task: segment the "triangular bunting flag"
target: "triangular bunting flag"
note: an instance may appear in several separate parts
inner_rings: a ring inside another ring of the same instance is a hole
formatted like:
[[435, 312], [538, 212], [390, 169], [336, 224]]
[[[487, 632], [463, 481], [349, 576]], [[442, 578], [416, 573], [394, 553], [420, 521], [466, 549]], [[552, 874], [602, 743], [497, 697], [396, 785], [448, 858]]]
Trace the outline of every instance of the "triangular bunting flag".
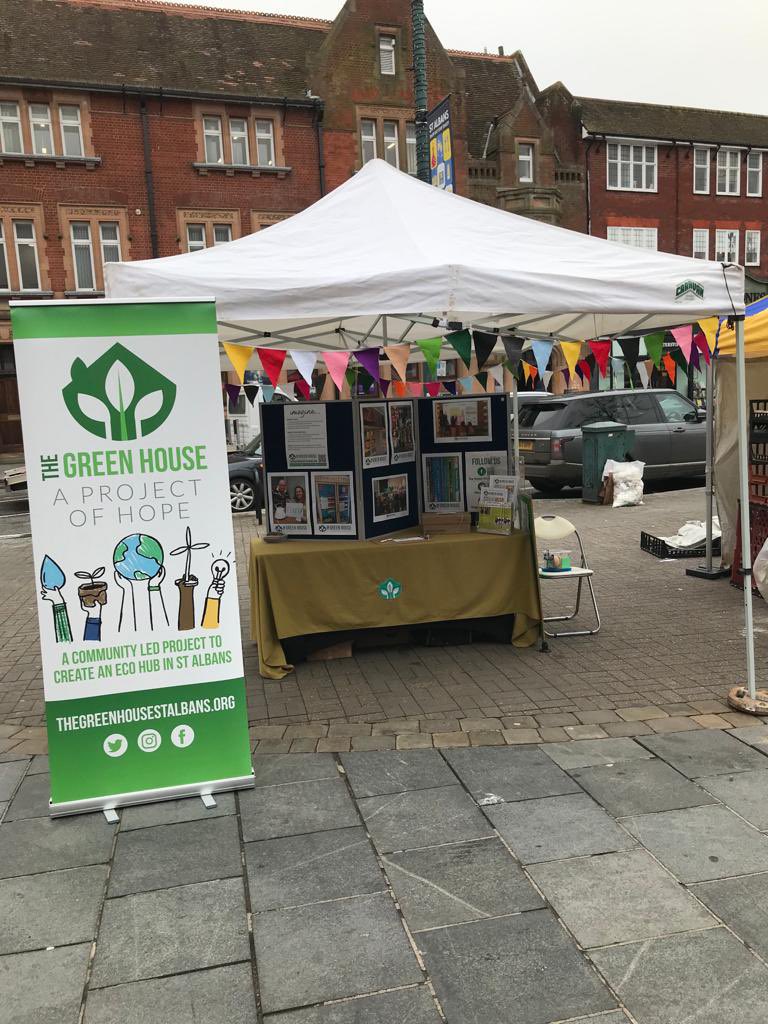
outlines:
[[503, 389], [503, 384], [504, 366], [500, 363], [489, 368], [488, 372], [492, 378], [496, 381], [499, 386]]
[[625, 387], [625, 377], [624, 373], [625, 367], [625, 363], [623, 359], [618, 357], [612, 357], [611, 361], [614, 378], [613, 386], [620, 389]]
[[534, 340], [532, 344], [533, 353], [538, 371], [541, 375], [546, 370], [550, 357], [553, 346], [553, 341], [547, 340]]
[[526, 384], [530, 379], [532, 367], [526, 362], [522, 362], [523, 370], [524, 380]]
[[310, 397], [310, 386], [305, 379], [299, 378], [292, 383], [306, 401], [308, 401]]
[[639, 345], [640, 343], [638, 338], [620, 339], [619, 344], [624, 355], [631, 378], [635, 366], [639, 357]]
[[414, 397], [421, 397], [423, 394], [423, 385], [419, 382], [408, 382], [407, 387], [409, 393]]
[[690, 352], [690, 364], [694, 371], [700, 371], [700, 352], [697, 346], [693, 345]]
[[694, 335], [693, 342], [694, 346], [699, 350], [704, 357], [706, 363], [708, 366], [711, 360], [710, 353], [710, 349], [706, 335], [701, 331], [697, 331]]
[[345, 351], [337, 352], [323, 352], [322, 356], [325, 362], [331, 377], [338, 390], [341, 391], [345, 381], [345, 375], [350, 357], [350, 353]]
[[472, 352], [472, 342], [469, 330], [464, 330], [446, 335], [445, 341], [452, 346], [466, 367], [469, 368]]
[[483, 371], [475, 374], [475, 378], [478, 382], [483, 390], [484, 392], [487, 385], [488, 373], [487, 371]]
[[426, 390], [428, 395], [433, 398], [437, 396], [440, 390], [441, 385], [440, 382], [427, 382], [425, 385]]
[[524, 339], [510, 336], [503, 336], [501, 339], [504, 347], [507, 359], [507, 365], [511, 372], [516, 373], [521, 358]]
[[351, 391], [355, 389], [357, 378], [357, 371], [353, 368], [348, 368], [346, 371], [344, 376], [346, 384]]
[[599, 373], [601, 377], [607, 376], [608, 365], [611, 349], [611, 342], [603, 340], [593, 340], [588, 343], [590, 350], [595, 358]]
[[443, 382], [443, 386], [450, 395], [455, 396], [457, 389], [457, 383], [454, 379], [454, 381], [447, 381]]
[[308, 385], [312, 386], [312, 375], [316, 362], [317, 354], [314, 352], [299, 350], [289, 350], [289, 355], [300, 375]]
[[670, 353], [677, 366], [686, 372], [689, 364], [683, 351], [678, 347], [676, 346], [671, 349]]
[[362, 348], [357, 350], [353, 353], [358, 362], [361, 364], [372, 379], [378, 382], [380, 378], [379, 363], [379, 358], [380, 346], [376, 346], [368, 348]]
[[530, 366], [529, 371], [529, 375], [532, 382], [535, 382], [536, 376], [537, 378], [538, 372], [537, 368], [534, 364], [534, 366]]
[[244, 374], [254, 351], [254, 346], [246, 346], [224, 342], [223, 347], [242, 385], [244, 381]]
[[651, 380], [655, 364], [652, 359], [648, 359], [644, 361], [644, 364], [648, 374], [649, 381]]
[[289, 398], [290, 399], [296, 399], [295, 390], [295, 385], [293, 381], [289, 381], [282, 385], [282, 389]]
[[710, 353], [715, 351], [720, 325], [720, 321], [718, 317], [710, 317], [698, 322], [699, 326], [706, 339]]
[[392, 382], [390, 380], [382, 378], [379, 382], [379, 386], [381, 391], [382, 397], [386, 398], [390, 387]]
[[570, 342], [560, 341], [560, 347], [567, 364], [570, 374], [574, 374], [578, 363], [581, 351], [581, 342]]
[[498, 335], [485, 332], [473, 331], [474, 347], [478, 371], [483, 368], [499, 339]]
[[676, 363], [670, 354], [665, 354], [663, 357], [663, 363], [672, 384], [675, 384], [676, 370]]
[[442, 342], [442, 338], [438, 337], [436, 338], [417, 341], [418, 346], [424, 356], [426, 362], [430, 372], [430, 376], [434, 377], [436, 373], [437, 365], [439, 361]]
[[285, 350], [272, 349], [257, 347], [256, 351], [261, 362], [264, 370], [273, 386], [277, 387], [279, 378], [287, 353]]
[[548, 391], [549, 384], [553, 376], [553, 371], [549, 370], [545, 370], [542, 376], [542, 380], [544, 385], [544, 389]]
[[234, 411], [241, 392], [241, 386], [238, 384], [226, 384], [225, 386], [229, 401], [230, 411]]
[[647, 389], [649, 382], [649, 375], [646, 362], [640, 362], [636, 364], [637, 371], [639, 375], [642, 387]]
[[588, 360], [586, 359], [580, 359], [577, 364], [577, 373], [579, 371], [583, 381], [584, 379], [591, 380], [591, 373], [592, 369]]
[[364, 369], [360, 369], [357, 373], [357, 384], [362, 388], [365, 393], [368, 393], [375, 384], [373, 377]]
[[687, 325], [682, 327], [674, 328], [671, 331], [676, 343], [679, 347], [685, 358], [686, 363], [690, 361], [693, 338], [691, 325]]
[[255, 400], [257, 396], [258, 390], [258, 386], [253, 384], [244, 385], [243, 390], [250, 405], [253, 406]]
[[410, 355], [410, 345], [406, 344], [399, 344], [401, 345], [386, 346], [382, 349], [401, 380], [405, 382], [406, 376], [406, 369]]
[[395, 397], [404, 397], [408, 394], [407, 384], [402, 381], [396, 381], [392, 383], [393, 392]]
[[275, 389], [272, 385], [262, 385], [261, 389], [264, 402], [266, 403], [270, 403], [274, 395]]
[[652, 360], [655, 367], [660, 369], [665, 332], [657, 332], [644, 337], [644, 341], [648, 357]]
[[474, 376], [468, 376], [462, 377], [459, 381], [463, 392], [467, 393], [471, 392], [474, 382]]

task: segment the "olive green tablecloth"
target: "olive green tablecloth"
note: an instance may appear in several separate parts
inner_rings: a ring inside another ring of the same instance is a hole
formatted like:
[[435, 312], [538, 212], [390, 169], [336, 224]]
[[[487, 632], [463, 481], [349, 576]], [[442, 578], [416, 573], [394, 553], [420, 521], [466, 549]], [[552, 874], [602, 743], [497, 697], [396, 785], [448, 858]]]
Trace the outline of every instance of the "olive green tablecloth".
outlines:
[[518, 531], [507, 537], [475, 533], [435, 536], [417, 543], [291, 540], [273, 545], [257, 539], [251, 542], [249, 576], [251, 603], [251, 636], [258, 643], [260, 672], [267, 678], [280, 679], [290, 670], [280, 639], [321, 633], [511, 615], [515, 616], [510, 642], [517, 646], [532, 646], [539, 637], [541, 612], [537, 577], [530, 536]]

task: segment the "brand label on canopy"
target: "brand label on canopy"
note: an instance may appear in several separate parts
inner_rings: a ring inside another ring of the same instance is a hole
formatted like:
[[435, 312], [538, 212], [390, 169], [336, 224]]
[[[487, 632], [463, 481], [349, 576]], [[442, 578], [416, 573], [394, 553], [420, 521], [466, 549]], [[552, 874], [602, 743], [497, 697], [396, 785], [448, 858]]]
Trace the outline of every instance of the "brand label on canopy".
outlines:
[[156, 790], [159, 797], [247, 784], [251, 776], [231, 514], [229, 508], [215, 313], [213, 303], [95, 303], [16, 305], [12, 317], [27, 470], [50, 757], [52, 806], [61, 811], [131, 802]]

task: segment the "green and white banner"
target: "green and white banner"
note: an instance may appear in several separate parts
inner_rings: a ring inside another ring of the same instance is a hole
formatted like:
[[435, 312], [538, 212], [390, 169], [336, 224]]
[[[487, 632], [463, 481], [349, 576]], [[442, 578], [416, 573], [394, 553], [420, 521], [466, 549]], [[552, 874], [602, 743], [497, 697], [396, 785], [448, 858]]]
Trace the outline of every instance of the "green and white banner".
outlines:
[[98, 301], [14, 304], [11, 311], [28, 483], [42, 655], [54, 814], [245, 786], [252, 783], [231, 515], [230, 511], [215, 311], [213, 302], [118, 302]]

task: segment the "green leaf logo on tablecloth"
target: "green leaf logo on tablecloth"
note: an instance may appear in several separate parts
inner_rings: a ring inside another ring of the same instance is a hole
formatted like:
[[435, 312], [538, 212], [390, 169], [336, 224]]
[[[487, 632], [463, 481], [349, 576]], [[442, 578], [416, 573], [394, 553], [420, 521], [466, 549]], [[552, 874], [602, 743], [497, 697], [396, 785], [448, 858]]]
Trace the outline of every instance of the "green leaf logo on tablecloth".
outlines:
[[385, 600], [394, 600], [400, 596], [402, 589], [401, 583], [392, 578], [388, 578], [380, 583], [378, 587], [378, 594]]
[[117, 343], [89, 366], [78, 357], [71, 366], [71, 381], [63, 389], [62, 394], [66, 407], [75, 420], [85, 429], [96, 436], [117, 441], [130, 441], [150, 434], [165, 422], [174, 406], [176, 395], [176, 385], [124, 346]]

